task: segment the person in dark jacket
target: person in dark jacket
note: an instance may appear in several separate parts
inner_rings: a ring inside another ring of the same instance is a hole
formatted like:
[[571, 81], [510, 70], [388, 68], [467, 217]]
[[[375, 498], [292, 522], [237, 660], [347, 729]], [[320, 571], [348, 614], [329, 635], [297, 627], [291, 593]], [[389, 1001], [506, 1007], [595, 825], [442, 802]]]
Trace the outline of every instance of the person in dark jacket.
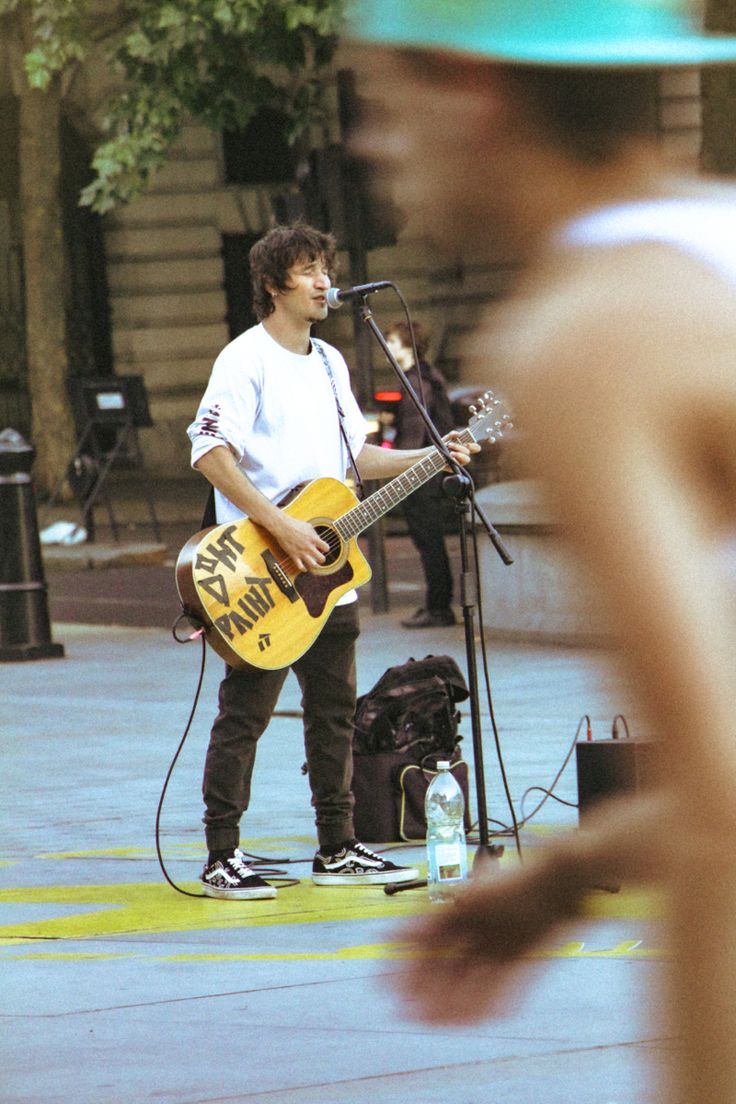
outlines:
[[[404, 500], [402, 506], [410, 536], [420, 556], [426, 587], [425, 604], [401, 624], [411, 629], [454, 625], [456, 620], [452, 608], [453, 580], [445, 539], [442, 483], [446, 472], [430, 480]], [[400, 321], [389, 326], [386, 331], [387, 344], [400, 367], [404, 370], [414, 391], [423, 402], [438, 432], [443, 435], [452, 428], [452, 416], [444, 376], [426, 360], [429, 343], [428, 336], [420, 324], [414, 323], [414, 333], [421, 374], [421, 385], [415, 362], [411, 332], [407, 323]], [[404, 394], [397, 405], [394, 423], [396, 434], [393, 444], [398, 449], [421, 448], [431, 443], [427, 427], [409, 395]]]

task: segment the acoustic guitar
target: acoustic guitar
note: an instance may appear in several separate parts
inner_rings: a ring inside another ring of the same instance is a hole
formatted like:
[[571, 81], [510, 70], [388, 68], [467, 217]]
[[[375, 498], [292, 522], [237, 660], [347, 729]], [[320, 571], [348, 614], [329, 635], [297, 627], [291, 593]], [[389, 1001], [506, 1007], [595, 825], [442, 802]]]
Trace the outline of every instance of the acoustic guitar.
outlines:
[[[435, 449], [361, 502], [347, 485], [333, 478], [319, 478], [305, 485], [284, 508], [293, 518], [308, 521], [330, 547], [323, 564], [307, 572], [299, 571], [266, 529], [248, 519], [225, 523], [198, 532], [183, 546], [176, 564], [176, 584], [185, 615], [204, 627], [208, 643], [230, 666], [278, 669], [289, 666], [311, 646], [338, 600], [349, 590], [364, 585], [371, 577], [371, 568], [358, 546], [357, 536], [444, 468], [446, 459]], [[489, 391], [470, 409], [473, 413], [467, 428], [459, 432], [460, 440], [467, 444], [485, 437], [495, 442], [512, 424], [500, 401]]]

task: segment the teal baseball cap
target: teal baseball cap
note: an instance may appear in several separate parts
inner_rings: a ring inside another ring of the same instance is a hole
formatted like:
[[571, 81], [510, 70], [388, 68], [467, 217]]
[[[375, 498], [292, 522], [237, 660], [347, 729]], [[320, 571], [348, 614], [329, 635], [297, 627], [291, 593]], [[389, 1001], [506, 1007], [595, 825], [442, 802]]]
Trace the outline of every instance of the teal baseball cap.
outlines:
[[568, 67], [678, 67], [736, 63], [736, 36], [707, 33], [700, 28], [686, 0], [350, 0], [347, 6], [348, 37], [354, 41], [390, 46], [438, 50], [501, 62]]

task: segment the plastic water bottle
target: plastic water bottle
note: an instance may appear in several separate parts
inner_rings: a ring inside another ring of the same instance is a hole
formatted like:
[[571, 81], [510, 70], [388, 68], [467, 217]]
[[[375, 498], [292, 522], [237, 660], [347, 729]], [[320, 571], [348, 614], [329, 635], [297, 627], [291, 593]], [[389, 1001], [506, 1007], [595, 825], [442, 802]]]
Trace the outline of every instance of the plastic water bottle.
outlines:
[[467, 847], [464, 828], [464, 799], [462, 791], [450, 768], [449, 761], [437, 761], [438, 772], [428, 788], [425, 800], [425, 812], [427, 827], [427, 876], [430, 901], [437, 902], [447, 899], [454, 888], [467, 878]]

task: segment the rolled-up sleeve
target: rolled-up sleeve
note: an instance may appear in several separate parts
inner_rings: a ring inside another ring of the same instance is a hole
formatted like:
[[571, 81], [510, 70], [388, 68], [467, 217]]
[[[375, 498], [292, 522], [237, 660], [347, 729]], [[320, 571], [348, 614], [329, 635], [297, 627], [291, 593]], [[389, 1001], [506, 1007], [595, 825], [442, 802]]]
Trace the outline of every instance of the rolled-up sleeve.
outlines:
[[[222, 446], [228, 447], [239, 461], [243, 456], [247, 434], [254, 421], [256, 407], [255, 388], [245, 372], [236, 373], [236, 366], [226, 350], [216, 361], [208, 384], [193, 422], [186, 428], [191, 444], [191, 465], [195, 465], [202, 456], [215, 447]], [[232, 385], [237, 377], [238, 383], [237, 389]]]

